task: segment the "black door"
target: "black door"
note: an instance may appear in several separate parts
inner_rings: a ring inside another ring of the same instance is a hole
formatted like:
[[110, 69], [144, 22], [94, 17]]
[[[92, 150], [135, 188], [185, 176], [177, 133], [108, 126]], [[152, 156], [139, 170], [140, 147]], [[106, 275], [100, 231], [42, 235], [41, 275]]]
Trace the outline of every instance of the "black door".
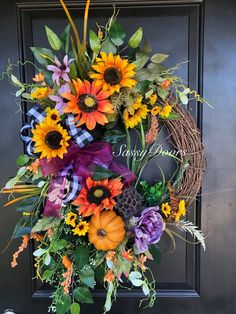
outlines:
[[[121, 10], [120, 19], [131, 34], [139, 25], [143, 25], [146, 36], [152, 45], [154, 51], [172, 54], [169, 65], [189, 60], [188, 64], [183, 67], [180, 74], [189, 82], [191, 88], [200, 91], [214, 106], [213, 110], [206, 105], [202, 106], [193, 103], [190, 109], [203, 132], [203, 140], [206, 148], [207, 168], [201, 194], [192, 209], [191, 219], [201, 226], [205, 233], [211, 232], [207, 239], [207, 252], [202, 252], [200, 247], [178, 242], [177, 249], [173, 255], [163, 254], [160, 266], [153, 267], [158, 284], [158, 300], [154, 307], [145, 310], [147, 314], [155, 313], [168, 314], [236, 314], [236, 272], [235, 268], [236, 222], [236, 151], [235, 144], [236, 126], [235, 122], [236, 110], [235, 99], [236, 83], [236, 2], [232, 0], [147, 0], [140, 1], [123, 0], [117, 1], [93, 0], [91, 8], [91, 25], [97, 20], [102, 21], [112, 13], [112, 4], [116, 3]], [[45, 46], [44, 24], [47, 24], [56, 31], [61, 31], [67, 22], [58, 1], [0, 0], [0, 70], [3, 71], [9, 59], [13, 62], [19, 59], [23, 62], [33, 59], [29, 46]], [[42, 314], [47, 313], [50, 292], [33, 279], [33, 263], [30, 249], [21, 256], [19, 266], [13, 271], [10, 267], [11, 255], [20, 243], [13, 242], [8, 250], [0, 256], [0, 313], [11, 307], [16, 313], [29, 314]], [[21, 113], [15, 114], [18, 109], [13, 92], [6, 81], [0, 81], [1, 100], [0, 105], [0, 127], [1, 185], [15, 173], [15, 158], [23, 149], [18, 134], [21, 124]], [[119, 294], [119, 298], [113, 308], [111, 313], [140, 313], [145, 311], [138, 308], [138, 301], [142, 294], [138, 289], [130, 293], [125, 291]], [[4, 249], [10, 238], [17, 216], [13, 208], [0, 209], [0, 250]], [[102, 313], [102, 305], [105, 297], [101, 290], [96, 290], [96, 303], [86, 307], [84, 313]], [[81, 22], [84, 1], [71, 1], [69, 5], [75, 17]], [[28, 80], [33, 76], [32, 68], [28, 67], [20, 73], [23, 79]]]

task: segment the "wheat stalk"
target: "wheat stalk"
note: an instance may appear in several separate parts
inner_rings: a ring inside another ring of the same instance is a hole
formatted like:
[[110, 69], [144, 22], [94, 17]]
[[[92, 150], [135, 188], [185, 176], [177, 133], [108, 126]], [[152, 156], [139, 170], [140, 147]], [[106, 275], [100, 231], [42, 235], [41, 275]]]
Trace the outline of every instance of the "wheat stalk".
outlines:
[[206, 248], [205, 239], [204, 235], [201, 230], [197, 229], [199, 228], [191, 222], [189, 221], [180, 220], [180, 221], [176, 223], [176, 226], [182, 231], [188, 232], [195, 238], [200, 242], [205, 252]]

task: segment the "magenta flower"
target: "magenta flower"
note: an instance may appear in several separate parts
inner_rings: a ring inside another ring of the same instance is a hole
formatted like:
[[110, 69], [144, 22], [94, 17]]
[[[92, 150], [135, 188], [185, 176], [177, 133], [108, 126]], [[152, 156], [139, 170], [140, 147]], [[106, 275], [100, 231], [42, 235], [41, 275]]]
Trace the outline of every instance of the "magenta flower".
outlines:
[[165, 223], [163, 221], [162, 217], [159, 212], [158, 214], [159, 207], [158, 206], [156, 207], [150, 207], [143, 210], [141, 214], [138, 222], [135, 228], [135, 242], [137, 246], [139, 253], [142, 253], [148, 250], [148, 245], [158, 243], [163, 233], [165, 227]]
[[62, 63], [55, 57], [55, 64], [57, 65], [51, 65], [47, 66], [47, 68], [48, 70], [53, 72], [52, 78], [55, 83], [59, 86], [60, 84], [60, 78], [67, 82], [71, 81], [70, 80], [68, 73], [70, 72], [70, 68], [69, 67], [73, 59], [69, 59], [67, 55], [65, 55], [65, 56]]
[[58, 89], [58, 96], [54, 95], [50, 95], [49, 98], [57, 103], [56, 104], [55, 108], [60, 112], [58, 113], [63, 114], [63, 110], [66, 105], [68, 101], [68, 100], [62, 97], [62, 94], [66, 93], [70, 93], [71, 91], [70, 87], [68, 83], [67, 83], [63, 85]]

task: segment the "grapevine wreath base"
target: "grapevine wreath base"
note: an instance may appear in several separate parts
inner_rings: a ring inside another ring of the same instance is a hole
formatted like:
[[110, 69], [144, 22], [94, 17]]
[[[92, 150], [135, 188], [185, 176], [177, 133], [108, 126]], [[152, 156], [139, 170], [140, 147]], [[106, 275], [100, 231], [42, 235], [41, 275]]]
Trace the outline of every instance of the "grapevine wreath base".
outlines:
[[177, 120], [170, 120], [164, 121], [170, 133], [171, 141], [174, 148], [180, 153], [179, 157], [181, 161], [180, 172], [185, 174], [182, 176], [180, 176], [180, 180], [177, 180], [175, 186], [177, 196], [181, 197], [185, 196], [185, 202], [187, 207], [190, 206], [193, 201], [195, 201], [197, 195], [201, 187], [202, 179], [205, 169], [205, 165], [204, 148], [201, 139], [201, 134], [198, 128], [194, 119], [188, 111], [179, 105], [175, 105], [174, 112], [181, 118]]
[[[117, 19], [118, 12], [114, 11], [106, 25], [97, 25], [97, 29], [88, 31], [89, 0], [87, 0], [84, 16], [83, 40], [80, 35], [64, 1], [60, 1], [69, 22], [61, 34], [56, 34], [49, 26], [45, 27], [49, 47], [31, 47], [35, 62], [27, 61], [9, 65], [3, 74], [16, 89], [16, 98], [20, 106], [27, 102], [27, 120], [19, 133], [25, 145], [25, 154], [19, 156], [17, 162], [18, 170], [16, 176], [10, 179], [1, 192], [9, 197], [5, 206], [17, 204], [16, 211], [20, 216], [12, 236], [23, 240], [13, 256], [11, 266], [16, 267], [20, 255], [32, 239], [35, 243], [34, 257], [35, 277], [53, 287], [52, 303], [48, 310], [50, 313], [67, 314], [80, 314], [82, 304], [94, 303], [92, 291], [97, 283], [103, 285], [106, 295], [103, 313], [109, 312], [120, 288], [131, 289], [136, 286], [143, 292], [144, 298], [139, 305], [153, 306], [156, 298], [156, 281], [149, 264], [160, 262], [161, 251], [160, 247], [163, 234], [167, 234], [174, 244], [176, 236], [187, 242], [185, 234], [189, 233], [193, 237], [192, 244], [200, 243], [205, 251], [205, 237], [199, 228], [185, 218], [200, 188], [205, 165], [204, 152], [200, 133], [194, 120], [186, 108], [191, 97], [203, 104], [201, 96], [184, 85], [183, 79], [175, 74], [183, 63], [169, 69], [164, 64], [169, 55], [161, 53], [153, 53], [143, 34], [143, 30], [140, 26], [135, 33], [128, 35]], [[165, 176], [158, 159], [159, 155], [153, 148], [160, 138], [161, 131], [166, 128], [176, 154], [165, 152], [163, 156], [174, 161], [177, 168], [171, 178]], [[17, 66], [34, 67], [35, 75], [31, 82], [22, 82], [13, 74]], [[125, 140], [127, 151], [144, 152], [142, 158], [128, 154], [121, 163], [114, 154]], [[153, 158], [159, 163], [155, 170], [158, 178], [150, 182], [143, 179], [146, 167]]]

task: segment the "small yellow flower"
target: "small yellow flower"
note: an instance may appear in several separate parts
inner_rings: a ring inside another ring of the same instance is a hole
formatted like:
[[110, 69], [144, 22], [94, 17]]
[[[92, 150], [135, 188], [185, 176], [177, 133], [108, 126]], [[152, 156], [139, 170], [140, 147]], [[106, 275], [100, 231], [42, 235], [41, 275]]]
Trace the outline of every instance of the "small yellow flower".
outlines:
[[148, 110], [146, 105], [142, 104], [142, 97], [138, 98], [135, 103], [125, 109], [123, 113], [123, 117], [126, 128], [133, 128], [139, 124], [142, 120], [142, 119], [146, 119], [147, 115], [149, 110]]
[[185, 216], [186, 215], [186, 211], [185, 202], [186, 201], [182, 200], [179, 202], [178, 208], [178, 212], [176, 213], [175, 220], [177, 222], [179, 221], [181, 216]]
[[149, 101], [150, 105], [154, 105], [156, 103], [157, 99], [157, 94], [152, 94], [149, 99]]
[[84, 235], [88, 232], [89, 228], [89, 223], [88, 223], [85, 221], [80, 221], [79, 224], [77, 224], [73, 230], [72, 230], [75, 236], [76, 235], [81, 236], [86, 236]]
[[48, 93], [48, 88], [46, 87], [37, 87], [37, 89], [36, 87], [32, 93], [31, 91], [31, 95], [33, 99], [42, 99], [46, 97], [47, 97]]
[[167, 217], [169, 214], [170, 216], [171, 210], [171, 208], [169, 204], [168, 205], [168, 201], [167, 203], [163, 203], [161, 207], [161, 210], [163, 214]]
[[160, 114], [162, 116], [168, 118], [168, 117], [172, 110], [172, 106], [168, 105], [165, 105], [161, 111]]
[[158, 115], [161, 111], [161, 107], [160, 106], [156, 106], [151, 110], [151, 114], [154, 116]]
[[61, 120], [60, 117], [60, 115], [57, 109], [46, 108], [47, 117], [45, 117], [57, 123]]
[[66, 220], [66, 224], [71, 226], [74, 227], [75, 227], [76, 224], [77, 214], [73, 213], [74, 212], [69, 212], [67, 215]]

